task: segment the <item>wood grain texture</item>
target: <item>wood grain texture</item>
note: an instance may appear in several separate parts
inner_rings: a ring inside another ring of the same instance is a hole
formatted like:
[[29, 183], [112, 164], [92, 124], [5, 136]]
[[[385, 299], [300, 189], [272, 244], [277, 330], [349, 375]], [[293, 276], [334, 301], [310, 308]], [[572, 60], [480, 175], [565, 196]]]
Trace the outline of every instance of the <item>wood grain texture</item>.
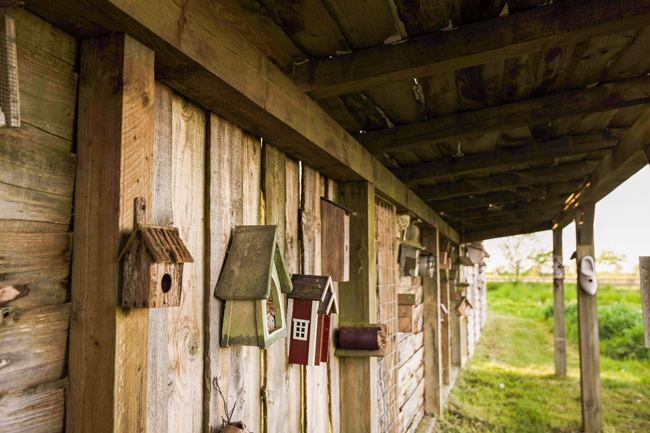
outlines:
[[555, 183], [579, 179], [591, 174], [598, 165], [600, 161], [583, 161], [578, 163], [564, 164], [549, 168], [541, 168], [533, 170], [527, 170], [500, 175], [490, 176], [453, 183], [445, 184], [442, 188], [439, 184], [435, 187], [418, 189], [419, 195], [425, 200], [440, 200], [468, 195], [483, 194], [543, 183]]
[[[440, 331], [441, 347], [441, 369], [442, 383], [445, 385], [450, 385], [450, 314], [441, 313]], [[451, 312], [449, 288], [449, 277], [448, 270], [439, 269], [440, 281], [440, 303], [446, 307], [448, 312]], [[440, 250], [439, 256], [443, 253]]]
[[[325, 191], [324, 178], [316, 171], [307, 166], [303, 165], [302, 180], [302, 203], [300, 217], [300, 230], [303, 255], [303, 273], [309, 275], [321, 275], [321, 198]], [[309, 433], [314, 432], [327, 432], [329, 423], [328, 387], [327, 382], [328, 369], [325, 363], [317, 366], [305, 366], [305, 431]]]
[[[476, 17], [464, 19], [456, 13], [455, 26], [460, 21], [475, 23], [457, 28], [454, 32], [435, 32], [408, 40], [404, 43], [366, 49], [342, 56], [321, 59], [298, 66], [292, 71], [295, 83], [312, 98], [317, 99], [354, 92], [415, 77], [423, 77], [480, 65], [588, 39], [593, 36], [637, 29], [647, 25], [650, 6], [646, 1], [602, 1], [587, 3], [576, 1], [563, 2], [491, 20], [476, 23]], [[471, 14], [482, 13], [489, 9], [473, 5], [461, 10]], [[496, 17], [500, 11], [482, 19]]]
[[57, 381], [49, 382], [35, 387], [16, 390], [0, 395], [0, 429], [7, 432], [24, 433], [64, 432], [65, 395], [67, 388], [67, 379], [62, 379]]
[[[299, 432], [301, 428], [300, 403], [301, 399], [300, 386], [300, 366], [289, 364], [287, 356], [287, 339], [280, 339], [264, 352], [264, 381], [262, 390], [265, 418], [265, 431], [280, 431]], [[279, 239], [285, 259], [289, 269], [294, 272], [297, 256], [287, 243], [293, 242], [291, 227], [297, 228], [298, 202], [299, 198], [298, 185], [296, 178], [297, 172], [293, 173], [284, 154], [269, 144], [265, 144], [263, 151], [263, 188], [265, 225], [278, 225]], [[290, 412], [297, 407], [299, 413]]]
[[[218, 9], [205, 2], [191, 2], [184, 6], [169, 0], [148, 4], [144, 2], [133, 3], [128, 0], [90, 0], [54, 3], [42, 0], [29, 3], [30, 8], [78, 37], [94, 36], [99, 31], [126, 32], [148, 43], [158, 54], [158, 78], [168, 85], [212, 112], [224, 116], [241, 127], [265, 139], [293, 158], [297, 159], [337, 181], [373, 181], [375, 172], [372, 156], [314, 102], [302, 92], [280, 71], [229, 25], [223, 22]], [[394, 190], [401, 194], [392, 201], [412, 207], [424, 222], [436, 226], [441, 223], [439, 218], [413, 195], [410, 200], [404, 200], [403, 185], [392, 175], [384, 173], [376, 183], [378, 192], [384, 191], [390, 200]]]
[[[340, 373], [339, 358], [334, 355], [336, 348], [335, 338], [339, 327], [339, 314], [330, 316], [329, 354], [328, 369], [329, 401], [329, 409], [330, 429], [331, 433], [341, 433], [340, 403]], [[338, 198], [338, 191], [339, 187], [337, 183], [330, 179], [326, 179], [325, 186], [325, 197], [335, 202]], [[333, 282], [333, 288], [338, 300], [339, 299], [339, 282]], [[348, 267], [349, 265], [349, 256], [348, 258]]]
[[[433, 277], [423, 277], [422, 282], [423, 288], [424, 322], [423, 326], [424, 334], [424, 347], [425, 361], [424, 366], [425, 388], [425, 413], [442, 416], [442, 363], [441, 340], [441, 287], [439, 266], [435, 265]], [[437, 262], [437, 257], [439, 241], [437, 229], [422, 231], [422, 243], [428, 251], [434, 252], [434, 263]]]
[[566, 337], [565, 316], [564, 275], [562, 240], [562, 228], [557, 228], [553, 230], [553, 258], [554, 274], [556, 267], [561, 266], [562, 278], [554, 275], [553, 290], [553, 306], [555, 353], [555, 375], [561, 377], [566, 376]]
[[72, 303], [70, 341], [70, 401], [66, 425], [69, 432], [146, 430], [146, 398], [148, 311], [138, 309], [124, 310], [118, 306], [119, 268], [117, 258], [121, 244], [133, 228], [133, 201], [136, 196], [150, 200], [154, 125], [154, 52], [124, 34], [86, 39], [82, 45], [79, 97], [78, 154], [76, 185], [72, 279]]
[[[375, 235], [374, 231], [375, 221], [375, 198], [373, 185], [363, 182], [339, 184], [339, 198], [337, 202], [358, 214], [352, 218], [350, 226], [350, 265], [351, 273], [349, 282], [339, 283], [340, 309], [339, 322], [364, 323], [376, 323], [376, 302]], [[375, 358], [348, 358], [339, 358], [340, 371], [341, 431], [358, 431], [377, 432], [378, 426], [377, 403], [377, 363]]]
[[457, 143], [459, 139], [464, 141], [475, 134], [506, 130], [538, 123], [547, 124], [551, 121], [561, 118], [612, 110], [617, 108], [648, 103], [647, 90], [650, 85], [650, 78], [643, 76], [627, 80], [601, 84], [591, 87], [552, 95], [536, 97], [521, 101], [433, 119], [423, 122], [400, 126], [380, 131], [373, 131], [355, 136], [372, 154], [376, 155], [400, 149], [409, 149], [428, 144], [433, 144], [444, 140], [451, 143]]
[[[589, 433], [602, 431], [602, 405], [600, 371], [599, 334], [597, 306], [597, 296], [589, 294], [582, 289], [578, 278], [578, 324], [579, 338], [582, 423], [583, 431]], [[576, 211], [576, 227], [577, 263], [579, 264], [583, 257], [588, 256], [595, 257], [594, 232], [595, 204], [581, 206]]]
[[179, 307], [150, 310], [149, 327], [147, 402], [147, 430], [159, 432], [201, 432], [203, 423], [202, 415], [203, 356], [203, 319], [205, 285], [204, 280], [204, 217], [206, 130], [206, 116], [204, 111], [161, 84], [156, 84], [154, 112], [154, 140], [152, 185], [153, 189], [149, 215], [152, 224], [178, 227], [181, 239], [195, 261], [183, 264], [182, 294]]
[[4, 366], [0, 371], [0, 394], [10, 392], [14, 389], [27, 388], [61, 379], [67, 374], [67, 352], [70, 311], [70, 303], [57, 305], [38, 307], [27, 310], [20, 308], [1, 308], [3, 317], [0, 323], [0, 363]]
[[207, 287], [204, 321], [205, 325], [204, 420], [204, 432], [210, 433], [221, 425], [221, 421], [225, 416], [223, 404], [216, 388], [217, 380], [230, 407], [235, 406], [233, 420], [241, 421], [254, 431], [260, 430], [262, 425], [260, 392], [261, 388], [261, 354], [257, 347], [238, 346], [222, 349], [219, 344], [222, 324], [222, 302], [214, 297], [214, 290], [224, 262], [234, 227], [238, 225], [258, 225], [260, 216], [261, 170], [261, 149], [259, 143], [237, 126], [211, 113], [209, 127], [209, 170], [206, 217], [209, 225], [210, 242], [207, 253], [210, 258], [209, 269], [210, 281]]
[[[286, 204], [285, 211], [286, 219], [285, 223], [286, 227], [285, 260], [289, 272], [294, 273], [300, 273], [300, 262], [301, 254], [300, 249], [299, 224], [300, 218], [299, 211], [301, 198], [300, 195], [301, 184], [299, 163], [289, 157], [285, 157], [286, 191]], [[289, 416], [287, 424], [289, 427], [289, 431], [298, 433], [302, 432], [302, 422], [303, 406], [302, 391], [303, 381], [301, 377], [302, 371], [301, 367], [294, 367], [289, 369], [289, 393], [290, 397], [288, 402], [289, 412]]]

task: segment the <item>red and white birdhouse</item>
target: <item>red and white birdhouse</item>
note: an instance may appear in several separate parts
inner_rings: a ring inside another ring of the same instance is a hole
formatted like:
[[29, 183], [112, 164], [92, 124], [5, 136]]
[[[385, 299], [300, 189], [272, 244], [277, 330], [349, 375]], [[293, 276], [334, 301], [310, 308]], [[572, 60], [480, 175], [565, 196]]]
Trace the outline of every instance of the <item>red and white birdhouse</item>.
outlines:
[[330, 332], [331, 314], [338, 314], [338, 302], [333, 287], [331, 277], [294, 274], [292, 278], [293, 291], [288, 294], [288, 316], [290, 325], [289, 342], [289, 363], [313, 366], [318, 365], [322, 362], [328, 362], [329, 356]]

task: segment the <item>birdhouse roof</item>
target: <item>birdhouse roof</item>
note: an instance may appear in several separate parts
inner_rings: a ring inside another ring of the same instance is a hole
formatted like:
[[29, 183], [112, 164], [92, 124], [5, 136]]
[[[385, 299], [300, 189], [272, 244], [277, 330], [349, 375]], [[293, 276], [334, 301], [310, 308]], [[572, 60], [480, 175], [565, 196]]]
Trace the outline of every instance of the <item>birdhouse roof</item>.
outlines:
[[293, 292], [287, 296], [290, 298], [316, 301], [320, 301], [318, 314], [329, 314], [331, 313], [338, 314], [338, 302], [333, 287], [332, 281], [330, 276], [322, 276], [295, 274], [292, 276]]
[[470, 302], [467, 297], [462, 297], [460, 302], [458, 308], [459, 309], [463, 308], [468, 307], [473, 309], [474, 308], [472, 304]]
[[283, 258], [277, 238], [277, 226], [273, 225], [263, 226], [239, 226], [235, 228], [229, 252], [215, 290], [215, 296], [220, 299], [250, 300], [265, 299], [271, 297], [271, 285], [274, 267], [278, 277], [277, 283], [282, 293], [290, 293], [292, 289], [291, 279]]
[[132, 247], [135, 240], [140, 238], [154, 262], [159, 263], [193, 263], [193, 258], [180, 237], [178, 229], [173, 227], [148, 225], [138, 223], [119, 256], [117, 260], [121, 260], [128, 250]]

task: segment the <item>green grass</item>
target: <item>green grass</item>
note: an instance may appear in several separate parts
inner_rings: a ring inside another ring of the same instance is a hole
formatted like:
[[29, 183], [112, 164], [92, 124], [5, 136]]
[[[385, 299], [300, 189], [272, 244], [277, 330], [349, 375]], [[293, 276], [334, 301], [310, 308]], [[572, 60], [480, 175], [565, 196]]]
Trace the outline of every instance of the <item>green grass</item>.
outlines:
[[[443, 418], [436, 423], [436, 432], [496, 432], [579, 432], [581, 423], [579, 369], [577, 339], [568, 334], [567, 347], [568, 377], [559, 379], [554, 376], [554, 353], [552, 327], [545, 314], [552, 302], [552, 288], [550, 284], [520, 284], [499, 283], [488, 285], [489, 318], [475, 355], [461, 375], [452, 393]], [[605, 432], [650, 432], [650, 361], [615, 359], [601, 354], [601, 375]], [[637, 290], [621, 290], [605, 287], [598, 290], [599, 304], [603, 306], [621, 305], [627, 308], [640, 308], [640, 296]], [[566, 295], [569, 306], [576, 296], [575, 284], [567, 284]]]

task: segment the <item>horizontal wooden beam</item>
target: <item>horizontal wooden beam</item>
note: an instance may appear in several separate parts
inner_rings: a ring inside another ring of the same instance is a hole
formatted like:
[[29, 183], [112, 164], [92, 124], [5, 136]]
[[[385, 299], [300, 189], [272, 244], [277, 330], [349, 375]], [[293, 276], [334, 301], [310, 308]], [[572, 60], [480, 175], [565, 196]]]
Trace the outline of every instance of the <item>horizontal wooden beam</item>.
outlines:
[[456, 28], [452, 31], [436, 32], [399, 43], [371, 48], [348, 54], [316, 60], [285, 69], [285, 73], [293, 78], [299, 87], [315, 100], [355, 92], [390, 83], [438, 74], [488, 63], [586, 40], [594, 36], [616, 33], [646, 27], [650, 21], [650, 0], [596, 0], [592, 1], [574, 0], [562, 2]]
[[576, 208], [582, 204], [595, 203], [599, 201], [648, 164], [647, 150], [650, 145], [650, 107], [641, 116], [621, 139], [614, 152], [605, 156], [599, 165], [594, 171], [589, 181], [582, 190], [578, 192], [574, 198], [554, 220], [557, 228], [564, 228], [573, 221]]
[[514, 214], [519, 214], [520, 212], [543, 211], [554, 209], [562, 208], [566, 202], [568, 194], [563, 197], [558, 197], [546, 199], [538, 200], [518, 202], [503, 206], [495, 205], [469, 210], [458, 211], [450, 214], [446, 212], [445, 217], [448, 222], [452, 224], [456, 224], [460, 222], [465, 222], [469, 223], [480, 222], [485, 219], [495, 217], [502, 218], [506, 218]]
[[560, 118], [612, 110], [618, 108], [642, 104], [650, 102], [650, 77], [645, 75], [636, 78], [601, 84], [596, 86], [492, 107], [433, 119], [427, 121], [354, 135], [373, 155], [382, 155], [387, 152], [414, 148], [423, 145], [445, 141], [453, 144], [475, 134], [499, 131], [541, 123], [548, 123]]
[[564, 164], [555, 167], [530, 170], [463, 181], [463, 182], [439, 184], [430, 188], [422, 188], [415, 191], [424, 200], [441, 200], [461, 196], [488, 193], [494, 191], [505, 190], [543, 183], [552, 183], [578, 179], [582, 178], [592, 173], [600, 161], [585, 161], [576, 163]]
[[479, 208], [484, 208], [491, 205], [502, 205], [510, 203], [553, 198], [564, 197], [578, 190], [587, 183], [585, 179], [565, 182], [540, 186], [519, 188], [512, 191], [503, 191], [490, 193], [482, 195], [459, 197], [431, 202], [431, 206], [437, 210], [447, 218], [447, 214], [451, 212], [459, 212], [465, 209], [469, 210]]
[[463, 237], [464, 242], [469, 243], [510, 236], [539, 232], [553, 229], [552, 228], [553, 224], [552, 220], [547, 222], [528, 224], [530, 223], [505, 226], [497, 226], [474, 231], [465, 232]]
[[558, 211], [558, 207], [541, 210], [525, 210], [502, 216], [491, 216], [476, 220], [466, 221], [457, 225], [461, 231], [474, 231], [481, 230], [495, 226], [515, 225], [524, 223], [529, 224], [551, 221]]
[[[292, 157], [332, 179], [339, 181], [366, 181], [374, 183], [375, 160], [363, 147], [236, 30], [224, 20], [219, 8], [206, 1], [179, 2], [172, 0], [66, 0], [53, 2], [49, 0], [32, 0], [26, 7], [80, 39], [114, 32], [128, 34], [153, 49], [156, 54], [156, 78], [208, 110], [259, 136]], [[439, 228], [457, 238], [453, 230], [433, 211], [424, 211], [426, 205], [413, 194], [406, 192], [402, 183], [389, 172], [382, 174], [377, 190], [391, 201], [419, 208], [414, 211], [426, 225], [440, 224]], [[396, 198], [391, 196], [392, 191], [403, 191], [402, 195]]]
[[614, 147], [618, 142], [618, 138], [612, 136], [612, 131], [603, 131], [583, 135], [563, 137], [559, 139], [542, 142], [535, 142], [515, 147], [499, 148], [492, 152], [479, 153], [457, 158], [447, 158], [394, 170], [393, 173], [408, 186], [417, 185], [418, 182], [428, 182], [452, 175], [459, 176], [490, 169], [496, 169], [505, 168], [520, 164], [529, 163], [533, 164], [551, 160], [562, 157], [578, 155]]

